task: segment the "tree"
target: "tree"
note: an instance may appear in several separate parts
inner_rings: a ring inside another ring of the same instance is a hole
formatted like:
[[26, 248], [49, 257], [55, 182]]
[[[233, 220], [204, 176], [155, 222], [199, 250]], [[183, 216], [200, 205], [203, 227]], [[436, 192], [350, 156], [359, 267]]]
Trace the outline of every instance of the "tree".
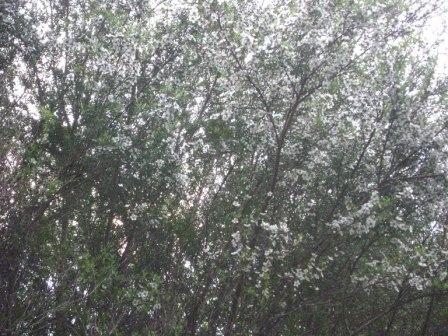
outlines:
[[262, 5], [255, 1], [181, 1], [172, 3], [137, 1], [38, 1], [31, 3], [13, 0], [1, 5], [0, 73], [5, 79], [1, 85], [0, 270], [0, 333], [10, 335], [446, 335], [447, 271], [447, 134], [448, 120], [447, 79], [436, 72], [437, 54], [421, 39], [421, 26], [440, 9], [437, 1], [367, 0], [275, 1]]

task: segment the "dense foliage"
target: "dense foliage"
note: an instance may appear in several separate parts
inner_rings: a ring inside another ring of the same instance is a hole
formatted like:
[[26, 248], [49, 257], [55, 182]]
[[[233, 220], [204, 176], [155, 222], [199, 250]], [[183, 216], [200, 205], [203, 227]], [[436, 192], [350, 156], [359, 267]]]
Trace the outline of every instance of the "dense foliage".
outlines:
[[0, 6], [0, 335], [448, 335], [448, 128], [448, 81], [436, 72], [437, 56], [421, 39], [421, 27], [443, 1], [361, 0], [226, 1], [59, 0], [5, 0]]

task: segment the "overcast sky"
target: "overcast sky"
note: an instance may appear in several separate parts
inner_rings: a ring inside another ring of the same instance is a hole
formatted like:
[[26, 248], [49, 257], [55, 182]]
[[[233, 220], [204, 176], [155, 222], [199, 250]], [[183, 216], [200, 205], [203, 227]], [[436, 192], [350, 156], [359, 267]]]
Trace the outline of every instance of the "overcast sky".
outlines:
[[424, 31], [424, 37], [429, 43], [434, 44], [439, 44], [435, 46], [439, 55], [438, 71], [441, 73], [448, 74], [448, 32], [447, 28], [448, 18], [448, 0], [444, 6], [445, 8], [443, 9], [444, 13], [435, 15], [429, 20], [427, 25]]

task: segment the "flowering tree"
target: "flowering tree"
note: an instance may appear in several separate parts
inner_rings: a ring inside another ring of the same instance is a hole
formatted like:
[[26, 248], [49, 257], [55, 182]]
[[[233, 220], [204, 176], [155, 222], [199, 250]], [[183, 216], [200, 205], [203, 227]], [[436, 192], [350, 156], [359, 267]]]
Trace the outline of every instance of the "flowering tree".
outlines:
[[51, 1], [8, 0], [0, 6], [1, 141], [0, 146], [0, 334], [11, 335], [441, 335], [447, 334], [447, 271], [448, 111], [447, 80], [436, 73], [437, 55], [421, 38], [421, 26], [439, 9], [437, 1], [361, 0], [273, 1], [263, 5], [255, 1], [177, 1], [173, 3], [123, 0]]

